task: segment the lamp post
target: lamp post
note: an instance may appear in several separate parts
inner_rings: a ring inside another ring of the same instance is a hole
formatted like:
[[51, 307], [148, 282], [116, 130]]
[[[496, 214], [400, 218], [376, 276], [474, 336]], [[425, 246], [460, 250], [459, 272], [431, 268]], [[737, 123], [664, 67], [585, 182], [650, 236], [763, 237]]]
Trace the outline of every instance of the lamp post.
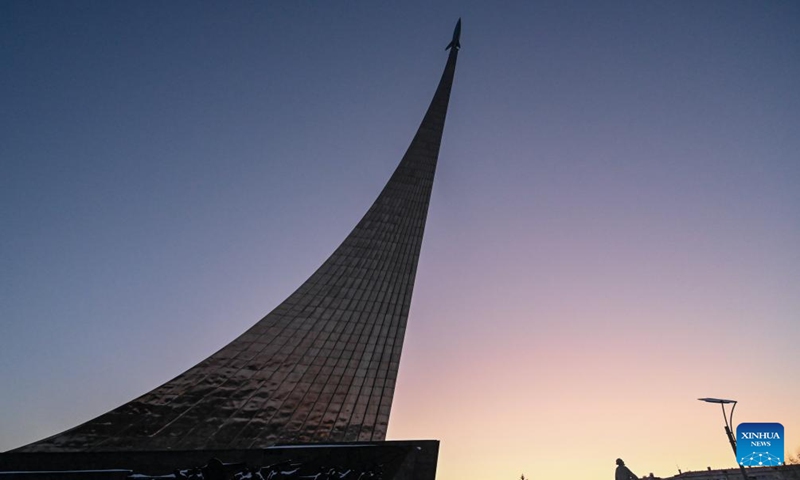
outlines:
[[[736, 439], [732, 431], [733, 422], [732, 422], [734, 410], [737, 403], [736, 400], [713, 398], [699, 398], [698, 400], [709, 403], [716, 403], [721, 405], [724, 421], [725, 419], [725, 431], [734, 454], [737, 463], [741, 471], [743, 480], [749, 480], [744, 466], [738, 460]], [[726, 413], [725, 408], [726, 404], [734, 404], [731, 408], [729, 417]]]

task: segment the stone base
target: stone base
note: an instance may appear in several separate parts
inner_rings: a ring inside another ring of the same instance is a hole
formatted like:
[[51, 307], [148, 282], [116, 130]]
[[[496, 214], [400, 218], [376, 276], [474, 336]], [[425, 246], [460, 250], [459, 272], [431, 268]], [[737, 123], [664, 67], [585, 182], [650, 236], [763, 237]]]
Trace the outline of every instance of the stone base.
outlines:
[[11, 452], [0, 454], [0, 480], [14, 480], [18, 479], [41, 480], [47, 479], [68, 480], [83, 478], [95, 480], [120, 480], [136, 475], [137, 480], [166, 475], [176, 479], [218, 480], [239, 478], [257, 480], [259, 471], [262, 478], [295, 478], [335, 478], [339, 479], [434, 480], [437, 466], [439, 442], [434, 440], [419, 441], [394, 441], [358, 443], [288, 445], [255, 450], [122, 451], [29, 453]]

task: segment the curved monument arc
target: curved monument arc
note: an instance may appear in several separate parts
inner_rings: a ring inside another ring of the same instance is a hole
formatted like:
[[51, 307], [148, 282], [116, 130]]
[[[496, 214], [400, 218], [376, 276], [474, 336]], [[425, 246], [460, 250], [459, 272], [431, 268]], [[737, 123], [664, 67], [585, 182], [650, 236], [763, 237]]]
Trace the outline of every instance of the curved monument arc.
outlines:
[[459, 48], [460, 20], [449, 48], [446, 66], [428, 109], [406, 153], [373, 204], [332, 255], [284, 302], [229, 344], [184, 373], [132, 401], [75, 428], [19, 448], [14, 452], [73, 452], [100, 451], [234, 449], [263, 448], [282, 443], [381, 441], [385, 439], [428, 209]]

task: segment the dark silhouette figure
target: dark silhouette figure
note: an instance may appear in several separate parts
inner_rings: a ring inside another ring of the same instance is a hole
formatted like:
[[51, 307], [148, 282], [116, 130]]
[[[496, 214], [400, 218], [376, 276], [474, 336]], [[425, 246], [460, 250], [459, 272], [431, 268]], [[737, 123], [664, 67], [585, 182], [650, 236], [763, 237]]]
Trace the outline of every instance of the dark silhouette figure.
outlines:
[[615, 480], [638, 480], [638, 477], [627, 467], [622, 459], [618, 458], [616, 462]]
[[202, 467], [202, 471], [204, 480], [226, 480], [227, 477], [225, 473], [225, 469], [223, 464], [220, 460], [216, 458], [211, 458], [208, 462], [206, 466]]

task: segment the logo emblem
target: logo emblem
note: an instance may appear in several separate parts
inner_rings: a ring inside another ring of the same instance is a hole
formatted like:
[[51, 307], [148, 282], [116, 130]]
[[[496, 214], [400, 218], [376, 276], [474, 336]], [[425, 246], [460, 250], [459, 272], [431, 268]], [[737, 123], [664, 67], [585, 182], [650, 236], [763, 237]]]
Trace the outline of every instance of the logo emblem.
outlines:
[[784, 427], [779, 423], [740, 423], [737, 428], [737, 458], [740, 465], [752, 467], [767, 466], [777, 466], [782, 464], [784, 460]]

